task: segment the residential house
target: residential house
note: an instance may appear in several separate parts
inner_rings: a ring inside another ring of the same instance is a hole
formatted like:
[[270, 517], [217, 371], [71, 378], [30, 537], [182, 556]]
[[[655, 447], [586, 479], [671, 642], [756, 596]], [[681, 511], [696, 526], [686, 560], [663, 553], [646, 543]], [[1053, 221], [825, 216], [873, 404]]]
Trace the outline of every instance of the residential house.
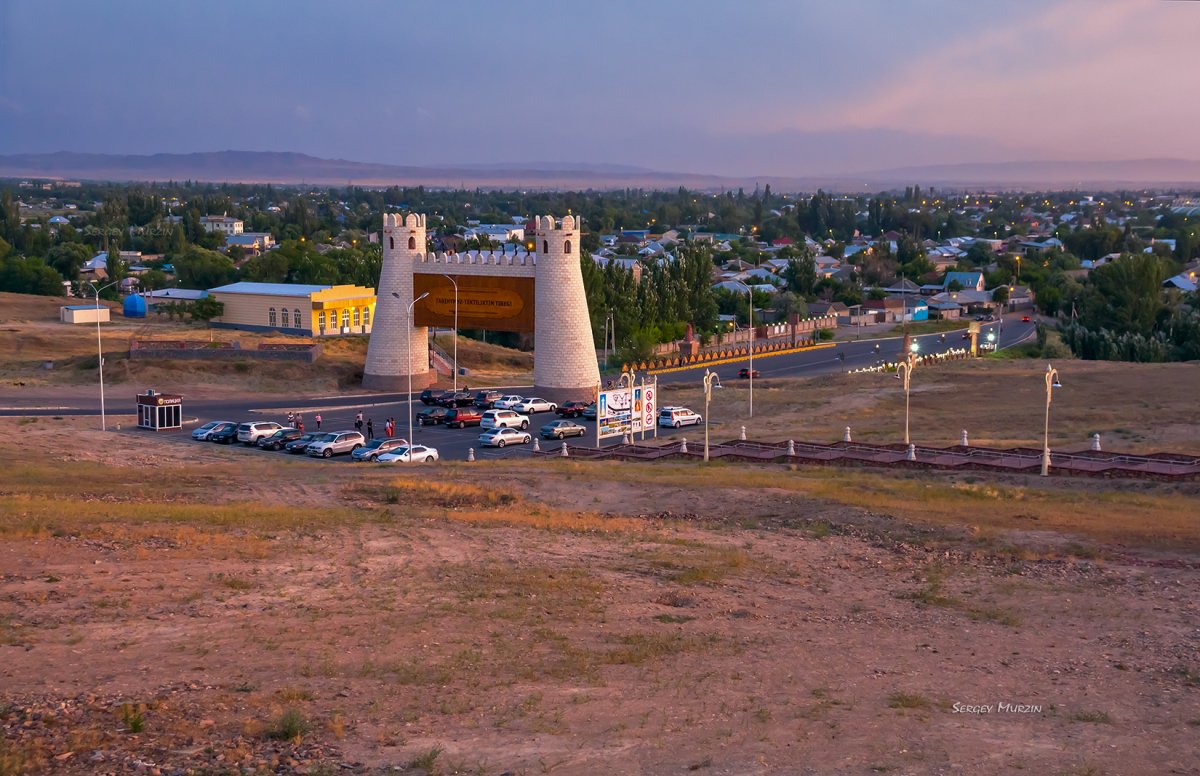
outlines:
[[980, 291], [984, 290], [986, 285], [983, 273], [979, 272], [963, 272], [954, 271], [946, 273], [942, 285], [943, 290], [948, 289], [952, 283], [956, 283], [964, 290], [975, 290]]
[[244, 227], [244, 222], [240, 219], [223, 215], [219, 216], [202, 216], [199, 221], [206, 232], [221, 232], [227, 235], [242, 234]]

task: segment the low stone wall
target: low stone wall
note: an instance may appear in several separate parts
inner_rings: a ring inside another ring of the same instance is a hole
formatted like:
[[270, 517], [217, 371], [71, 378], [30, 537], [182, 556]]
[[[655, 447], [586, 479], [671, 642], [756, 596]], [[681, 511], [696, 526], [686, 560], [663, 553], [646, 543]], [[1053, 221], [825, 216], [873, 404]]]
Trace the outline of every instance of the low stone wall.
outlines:
[[322, 347], [319, 343], [305, 344], [261, 344], [255, 349], [243, 349], [238, 342], [216, 342], [181, 340], [132, 340], [130, 346], [130, 359], [135, 360], [207, 360], [211, 361], [251, 359], [255, 360], [290, 361], [312, 363], [322, 354]]

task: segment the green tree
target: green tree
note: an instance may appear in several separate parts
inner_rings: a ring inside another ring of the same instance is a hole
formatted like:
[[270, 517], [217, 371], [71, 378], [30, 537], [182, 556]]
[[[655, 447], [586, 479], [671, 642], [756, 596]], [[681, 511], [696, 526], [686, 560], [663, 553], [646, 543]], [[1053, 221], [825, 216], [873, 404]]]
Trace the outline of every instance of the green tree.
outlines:
[[86, 247], [80, 243], [62, 243], [51, 248], [46, 257], [46, 263], [57, 271], [66, 280], [74, 281], [78, 279], [80, 270], [85, 262], [90, 258], [90, 253]]
[[236, 279], [237, 271], [229, 257], [217, 252], [204, 249], [193, 245], [182, 255], [175, 258], [174, 265], [178, 282], [181, 288], [196, 289], [207, 289], [232, 282]]

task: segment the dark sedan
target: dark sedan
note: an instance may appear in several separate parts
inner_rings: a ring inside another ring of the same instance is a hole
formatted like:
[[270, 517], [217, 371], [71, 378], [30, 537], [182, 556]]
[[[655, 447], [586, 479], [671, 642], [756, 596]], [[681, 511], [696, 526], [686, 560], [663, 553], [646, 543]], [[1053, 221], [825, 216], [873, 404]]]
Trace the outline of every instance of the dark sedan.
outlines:
[[282, 450], [287, 443], [295, 440], [304, 435], [304, 432], [294, 428], [283, 428], [268, 436], [260, 438], [257, 443], [257, 446], [262, 449], [275, 451]]
[[447, 392], [438, 398], [437, 404], [447, 408], [453, 408], [471, 406], [475, 400], [475, 396], [472, 392]]
[[228, 423], [221, 427], [210, 432], [208, 436], [208, 441], [220, 444], [231, 444], [237, 440], [237, 432], [238, 424], [234, 423]]
[[584, 420], [596, 420], [597, 416], [597, 409], [595, 403], [591, 403], [586, 406], [581, 415]]
[[448, 392], [436, 389], [425, 389], [420, 395], [420, 401], [427, 406], [437, 404], [442, 396]]
[[431, 407], [421, 411], [416, 414], [416, 419], [419, 424], [424, 425], [436, 425], [444, 423], [447, 417], [448, 411], [445, 407]]
[[588, 407], [588, 403], [577, 401], [569, 401], [558, 407], [555, 413], [564, 418], [577, 418], [583, 416]]
[[285, 443], [283, 450], [292, 454], [304, 454], [308, 445], [323, 434], [317, 432], [306, 433], [295, 439]]
[[569, 420], [556, 420], [541, 427], [539, 430], [540, 435], [546, 439], [561, 439], [572, 436], [584, 436], [587, 430], [584, 426]]

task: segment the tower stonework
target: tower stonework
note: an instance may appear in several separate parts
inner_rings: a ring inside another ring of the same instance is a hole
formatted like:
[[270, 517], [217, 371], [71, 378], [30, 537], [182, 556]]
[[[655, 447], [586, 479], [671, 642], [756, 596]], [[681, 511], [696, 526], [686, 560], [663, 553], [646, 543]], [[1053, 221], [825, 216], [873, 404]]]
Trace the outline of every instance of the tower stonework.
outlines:
[[433, 382], [433, 375], [429, 368], [428, 328], [424, 327], [409, 327], [407, 309], [413, 298], [413, 264], [424, 256], [426, 245], [426, 217], [422, 214], [385, 214], [380, 239], [382, 250], [382, 264], [375, 311], [363, 379], [364, 388], [379, 390], [408, 390], [410, 374], [413, 388], [424, 388]]
[[536, 393], [552, 400], [587, 399], [599, 382], [599, 372], [580, 264], [580, 220], [568, 214], [558, 223], [550, 216], [535, 217], [536, 268], [535, 283], [534, 384]]

